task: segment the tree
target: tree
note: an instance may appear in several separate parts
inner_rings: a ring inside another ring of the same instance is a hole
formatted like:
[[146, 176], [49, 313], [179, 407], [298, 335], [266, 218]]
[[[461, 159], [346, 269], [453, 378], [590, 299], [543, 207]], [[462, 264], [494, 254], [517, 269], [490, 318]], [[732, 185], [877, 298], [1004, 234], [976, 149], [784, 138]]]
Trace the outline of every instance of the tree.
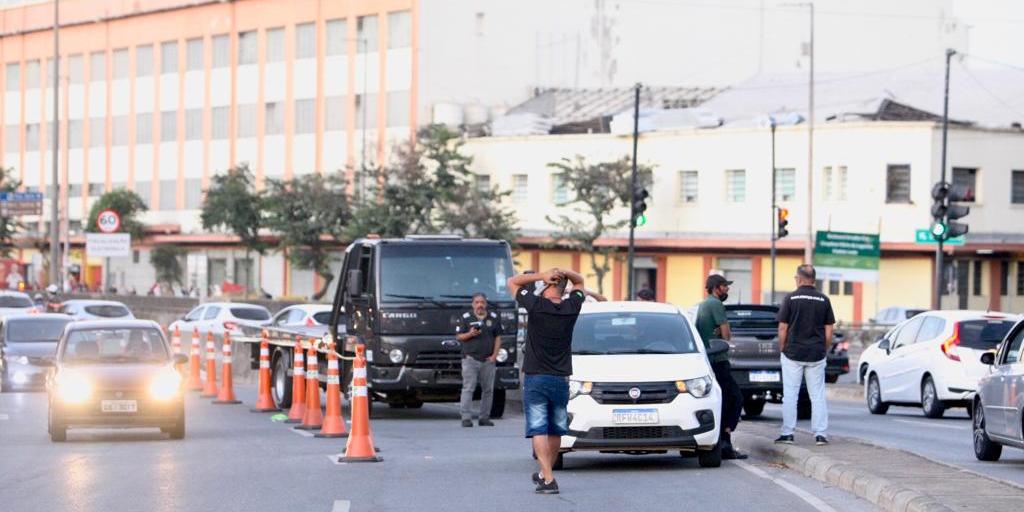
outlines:
[[[264, 198], [255, 191], [255, 179], [246, 162], [230, 169], [224, 174], [218, 174], [211, 178], [211, 183], [201, 208], [200, 220], [204, 229], [208, 230], [219, 229], [228, 231], [238, 237], [245, 248], [246, 261], [250, 260], [250, 252], [254, 251], [259, 254], [263, 254], [268, 246], [259, 236], [259, 231], [264, 226], [263, 211]], [[248, 288], [251, 280], [247, 274], [245, 284]]]
[[97, 225], [97, 218], [100, 212], [109, 209], [118, 213], [121, 220], [121, 226], [120, 231], [130, 233], [134, 240], [141, 240], [144, 235], [144, 226], [137, 218], [138, 214], [145, 212], [147, 208], [141, 197], [135, 191], [119, 188], [105, 193], [93, 204], [87, 220], [86, 231], [93, 233], [100, 232]]
[[277, 234], [290, 262], [298, 268], [313, 270], [325, 282], [312, 298], [317, 301], [325, 294], [334, 276], [330, 268], [330, 248], [336, 246], [345, 238], [347, 225], [351, 217], [345, 181], [339, 174], [325, 176], [318, 174], [308, 174], [289, 180], [269, 180], [263, 196], [266, 214], [266, 225]]
[[156, 279], [158, 283], [165, 284], [172, 286], [175, 284], [181, 285], [183, 272], [181, 263], [181, 259], [185, 254], [185, 250], [177, 246], [171, 245], [161, 245], [153, 248], [150, 254], [150, 262], [156, 273]]
[[[574, 158], [564, 158], [557, 162], [551, 163], [547, 166], [558, 171], [569, 190], [570, 198], [566, 205], [572, 205], [576, 215], [559, 215], [555, 218], [547, 217], [548, 222], [555, 226], [554, 243], [590, 254], [591, 267], [596, 278], [598, 292], [603, 294], [603, 278], [610, 270], [610, 260], [615, 251], [615, 247], [596, 247], [595, 242], [607, 233], [626, 228], [629, 224], [628, 213], [623, 216], [613, 215], [617, 207], [629, 207], [631, 196], [631, 159], [626, 157], [613, 161], [593, 164], [587, 162], [583, 156], [578, 155]], [[652, 170], [649, 166], [638, 166], [639, 183], [649, 183]]]
[[[17, 217], [12, 216], [0, 215], [0, 254], [4, 257], [8, 257], [13, 246], [13, 236], [24, 227]], [[21, 186], [21, 182], [14, 177], [13, 169], [6, 169], [0, 168], [0, 192], [5, 193], [15, 193]]]

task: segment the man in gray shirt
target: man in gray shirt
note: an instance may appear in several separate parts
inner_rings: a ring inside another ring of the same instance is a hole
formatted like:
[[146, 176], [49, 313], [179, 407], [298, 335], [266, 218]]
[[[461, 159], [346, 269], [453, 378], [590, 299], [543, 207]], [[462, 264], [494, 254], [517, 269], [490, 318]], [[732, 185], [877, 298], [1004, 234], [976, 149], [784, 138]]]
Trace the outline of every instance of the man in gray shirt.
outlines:
[[487, 310], [488, 303], [485, 295], [481, 293], [473, 294], [472, 311], [463, 314], [456, 329], [456, 340], [460, 342], [462, 350], [462, 376], [463, 384], [460, 403], [462, 427], [472, 427], [472, 409], [473, 394], [477, 385], [481, 386], [481, 398], [479, 421], [479, 426], [493, 426], [490, 415], [492, 405], [497, 355], [501, 347], [501, 337], [502, 332], [500, 320], [495, 312]]

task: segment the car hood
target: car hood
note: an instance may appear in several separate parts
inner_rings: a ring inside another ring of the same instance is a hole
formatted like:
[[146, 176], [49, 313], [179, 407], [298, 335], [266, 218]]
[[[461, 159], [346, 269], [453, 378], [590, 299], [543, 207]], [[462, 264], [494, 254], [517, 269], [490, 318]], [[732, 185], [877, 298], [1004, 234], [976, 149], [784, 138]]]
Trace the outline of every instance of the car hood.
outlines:
[[52, 361], [56, 357], [57, 341], [44, 342], [28, 342], [8, 343], [4, 345], [3, 351], [8, 357], [15, 356], [26, 356], [32, 358], [42, 358]]
[[156, 364], [111, 364], [109, 365], [91, 365], [69, 366], [63, 367], [61, 371], [73, 371], [83, 376], [91, 382], [96, 389], [129, 389], [146, 387], [155, 374], [164, 365]]
[[572, 359], [574, 380], [598, 382], [647, 382], [670, 381], [695, 378], [711, 374], [711, 370], [705, 355], [701, 353], [692, 354], [643, 354], [601, 355], [574, 355]]

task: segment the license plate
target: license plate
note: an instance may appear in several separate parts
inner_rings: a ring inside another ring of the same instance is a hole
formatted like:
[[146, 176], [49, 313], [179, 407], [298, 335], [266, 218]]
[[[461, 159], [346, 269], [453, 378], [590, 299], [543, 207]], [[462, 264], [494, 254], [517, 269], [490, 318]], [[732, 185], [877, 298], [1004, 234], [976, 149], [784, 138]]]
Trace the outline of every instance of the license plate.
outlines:
[[780, 372], [776, 371], [751, 371], [749, 374], [749, 381], [752, 382], [766, 383], [771, 382], [780, 382], [781, 380]]
[[657, 409], [613, 409], [613, 423], [618, 424], [655, 424], [659, 422], [659, 415]]
[[137, 400], [101, 400], [101, 411], [107, 413], [132, 413], [137, 412]]

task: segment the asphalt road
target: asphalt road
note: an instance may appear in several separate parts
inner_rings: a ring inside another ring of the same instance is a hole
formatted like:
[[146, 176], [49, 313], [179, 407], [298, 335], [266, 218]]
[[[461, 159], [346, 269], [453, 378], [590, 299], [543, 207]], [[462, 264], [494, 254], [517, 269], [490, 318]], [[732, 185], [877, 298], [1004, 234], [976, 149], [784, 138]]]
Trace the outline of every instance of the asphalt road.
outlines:
[[[522, 438], [523, 420], [514, 410], [494, 428], [462, 429], [454, 404], [429, 405], [419, 410], [382, 410], [371, 426], [385, 461], [374, 464], [336, 464], [334, 455], [341, 452], [345, 440], [312, 439], [298, 434], [288, 426], [270, 421], [270, 415], [249, 413], [247, 405], [214, 405], [190, 395], [187, 405], [187, 435], [184, 441], [171, 441], [156, 430], [70, 430], [68, 443], [51, 444], [46, 433], [46, 397], [40, 393], [0, 393], [0, 485], [4, 512], [72, 511], [277, 511], [584, 510], [593, 511], [728, 510], [856, 512], [873, 509], [867, 502], [789, 471], [753, 460], [740, 464], [727, 462], [719, 469], [701, 469], [695, 460], [668, 455], [639, 457], [619, 455], [571, 454], [558, 478], [563, 493], [558, 496], [535, 496], [529, 476], [534, 468], [527, 442]], [[252, 388], [240, 388], [237, 393], [248, 405], [253, 402]]]
[[[1000, 462], [980, 462], [974, 457], [972, 439], [972, 424], [963, 408], [949, 409], [942, 419], [927, 419], [919, 407], [891, 407], [886, 415], [873, 415], [868, 412], [865, 404], [859, 402], [839, 401], [829, 401], [830, 432], [836, 435], [859, 438], [878, 445], [909, 451], [925, 457], [984, 475], [1024, 486], [1024, 451], [1005, 447]], [[781, 422], [781, 409], [779, 405], [768, 404], [761, 421]], [[797, 427], [809, 429], [809, 422], [801, 421]]]

